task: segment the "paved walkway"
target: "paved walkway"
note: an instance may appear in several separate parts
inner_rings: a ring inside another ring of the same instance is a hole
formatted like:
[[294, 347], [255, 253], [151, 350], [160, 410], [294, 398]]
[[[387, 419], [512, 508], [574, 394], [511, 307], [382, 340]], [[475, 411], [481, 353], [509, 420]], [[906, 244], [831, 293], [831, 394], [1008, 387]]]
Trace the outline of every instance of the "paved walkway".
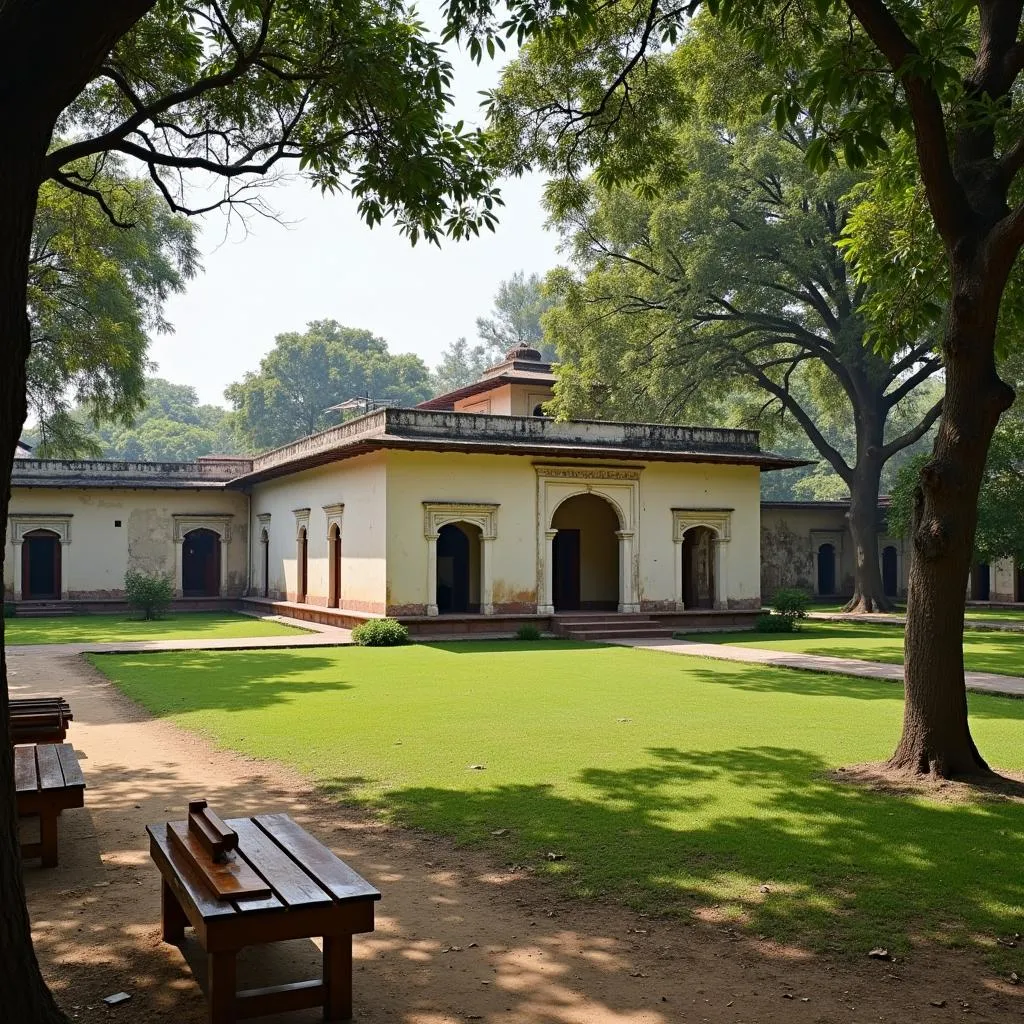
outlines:
[[32, 645], [9, 645], [4, 649], [7, 659], [25, 655], [49, 654], [60, 655], [91, 653], [128, 653], [166, 651], [216, 650], [245, 650], [269, 648], [285, 649], [289, 648], [346, 646], [353, 643], [350, 630], [281, 616], [252, 616], [304, 629], [308, 632], [276, 636], [225, 638], [205, 638], [199, 637], [175, 639]]
[[[905, 615], [891, 613], [866, 613], [856, 614], [809, 611], [807, 617], [811, 619], [859, 624], [873, 624], [897, 626], [901, 627], [905, 626]], [[1024, 620], [980, 620], [967, 617], [965, 621], [965, 630], [981, 631], [1010, 632], [1016, 633], [1024, 632]]]
[[[869, 678], [898, 683], [903, 682], [903, 666], [856, 659], [814, 655], [785, 651], [693, 642], [674, 639], [628, 639], [606, 641], [620, 645], [660, 651], [668, 653], [831, 674]], [[968, 670], [965, 674], [967, 690], [1024, 698], [1024, 678]]]

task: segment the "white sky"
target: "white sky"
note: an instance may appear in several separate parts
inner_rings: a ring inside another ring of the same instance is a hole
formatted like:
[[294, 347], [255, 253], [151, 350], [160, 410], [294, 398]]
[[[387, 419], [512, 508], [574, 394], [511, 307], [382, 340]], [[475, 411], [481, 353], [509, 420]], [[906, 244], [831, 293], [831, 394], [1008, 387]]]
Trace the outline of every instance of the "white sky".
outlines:
[[[301, 179], [288, 182], [264, 193], [287, 226], [255, 217], [245, 238], [236, 230], [226, 241], [224, 217], [216, 213], [204, 219], [199, 243], [205, 271], [168, 303], [166, 313], [176, 333], [154, 337], [150, 355], [160, 376], [195, 387], [202, 401], [224, 405], [223, 388], [257, 365], [280, 332], [302, 329], [310, 319], [334, 319], [347, 326], [368, 329], [388, 340], [392, 352], [413, 351], [433, 366], [442, 348], [461, 335], [475, 338], [475, 318], [486, 313], [500, 281], [520, 270], [543, 273], [558, 262], [555, 235], [545, 230], [540, 200], [543, 178], [534, 176], [502, 183], [504, 206], [497, 231], [466, 242], [445, 242], [440, 249], [420, 243], [413, 249], [390, 223], [369, 230], [357, 216], [355, 201], [343, 194], [323, 196]], [[499, 64], [486, 61], [479, 67], [456, 51], [449, 56], [455, 68], [456, 117], [474, 125], [481, 120], [478, 92], [497, 83]]]

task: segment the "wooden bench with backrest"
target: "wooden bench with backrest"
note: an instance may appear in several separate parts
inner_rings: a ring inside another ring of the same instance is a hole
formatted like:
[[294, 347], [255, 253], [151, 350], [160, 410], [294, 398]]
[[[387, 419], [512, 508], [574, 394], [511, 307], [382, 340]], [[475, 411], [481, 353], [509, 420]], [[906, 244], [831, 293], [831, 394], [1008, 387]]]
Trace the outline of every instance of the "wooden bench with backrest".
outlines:
[[21, 851], [24, 858], [41, 858], [44, 867], [55, 867], [58, 861], [57, 822], [62, 810], [84, 806], [85, 781], [76, 755], [71, 745], [64, 743], [41, 743], [14, 746], [16, 802], [19, 817], [39, 817], [40, 842], [22, 844]]
[[9, 701], [10, 739], [13, 744], [42, 743], [62, 743], [66, 738], [68, 725], [74, 718], [67, 700], [60, 697], [15, 698]]

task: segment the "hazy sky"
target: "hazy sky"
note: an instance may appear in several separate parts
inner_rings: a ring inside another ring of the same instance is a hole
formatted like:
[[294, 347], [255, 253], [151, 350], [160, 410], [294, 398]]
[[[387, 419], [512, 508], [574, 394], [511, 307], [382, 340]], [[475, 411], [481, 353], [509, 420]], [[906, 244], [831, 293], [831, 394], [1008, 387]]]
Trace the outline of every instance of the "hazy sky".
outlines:
[[[475, 337], [475, 318], [487, 312], [499, 282], [519, 270], [544, 272], [557, 263], [556, 237], [545, 229], [540, 199], [543, 180], [536, 176], [502, 183], [505, 205], [497, 232], [462, 243], [445, 242], [441, 249], [420, 242], [414, 249], [389, 223], [370, 230], [357, 218], [355, 202], [346, 195], [323, 196], [299, 178], [268, 191], [265, 196], [288, 225], [255, 218], [247, 236], [236, 230], [225, 240], [225, 219], [214, 213], [203, 222], [200, 244], [205, 271], [169, 302], [166, 313], [176, 332], [155, 337], [150, 351], [160, 376], [196, 387], [202, 401], [224, 404], [223, 388], [257, 365], [279, 332], [302, 329], [308, 320], [331, 318], [349, 326], [368, 329], [387, 339], [393, 352], [413, 351], [433, 366], [441, 349], [459, 336]], [[456, 51], [450, 55], [456, 74], [456, 116], [474, 124], [480, 121], [477, 92], [496, 83], [499, 65], [485, 61], [479, 68]]]

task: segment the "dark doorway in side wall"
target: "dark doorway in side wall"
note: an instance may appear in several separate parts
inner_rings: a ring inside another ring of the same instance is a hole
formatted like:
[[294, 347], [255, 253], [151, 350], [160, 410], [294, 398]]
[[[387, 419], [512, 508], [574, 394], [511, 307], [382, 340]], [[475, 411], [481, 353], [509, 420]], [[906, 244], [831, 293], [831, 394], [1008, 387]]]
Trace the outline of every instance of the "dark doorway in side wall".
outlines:
[[341, 608], [341, 564], [342, 546], [340, 529], [335, 523], [331, 528], [329, 534], [329, 574], [330, 578], [329, 593], [329, 608]]
[[218, 597], [220, 592], [221, 552], [221, 539], [216, 532], [202, 528], [191, 531], [184, 536], [182, 543], [182, 593], [184, 597]]
[[1015, 599], [1016, 602], [1024, 602], [1024, 566], [1017, 565], [1015, 572], [1015, 586], [1016, 584]]
[[818, 552], [817, 579], [817, 589], [819, 595], [833, 595], [836, 591], [835, 558], [835, 548], [830, 542], [819, 545]]
[[23, 536], [22, 555], [22, 599], [27, 600], [58, 600], [61, 596], [61, 547], [59, 535], [52, 531], [40, 529], [28, 532]]
[[455, 614], [478, 613], [480, 609], [479, 582], [480, 574], [480, 530], [471, 524], [461, 523], [449, 523], [440, 528], [436, 544], [437, 576], [436, 602], [439, 614]]
[[553, 603], [556, 611], [571, 611], [580, 610], [581, 604], [580, 581], [580, 529], [558, 529], [553, 541], [553, 574], [552, 583]]
[[715, 561], [717, 536], [709, 527], [698, 526], [690, 528], [683, 536], [682, 559], [682, 568], [683, 576], [682, 587], [684, 608], [692, 608], [711, 609], [715, 607], [716, 601]]
[[893, 545], [888, 545], [882, 551], [882, 572], [883, 594], [888, 597], [897, 597], [899, 588], [898, 567], [898, 555], [897, 550]]
[[262, 579], [261, 596], [265, 598], [269, 597], [269, 582], [270, 560], [269, 537], [267, 530], [264, 529], [261, 533], [262, 559]]
[[971, 570], [971, 585], [970, 592], [972, 600], [981, 601], [990, 601], [990, 567], [988, 563], [976, 563]]

